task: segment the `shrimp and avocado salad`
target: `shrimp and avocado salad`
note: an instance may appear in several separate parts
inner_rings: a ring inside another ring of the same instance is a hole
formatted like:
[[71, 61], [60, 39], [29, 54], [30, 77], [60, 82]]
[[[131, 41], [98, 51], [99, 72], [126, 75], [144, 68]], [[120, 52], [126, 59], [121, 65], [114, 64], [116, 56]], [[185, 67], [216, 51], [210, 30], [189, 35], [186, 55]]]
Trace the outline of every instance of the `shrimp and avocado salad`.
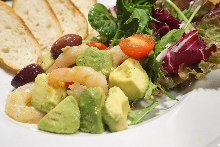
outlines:
[[[89, 37], [84, 41], [79, 35], [73, 34], [67, 34], [57, 40], [51, 47], [51, 52], [42, 56], [41, 60], [39, 64], [31, 64], [25, 67], [16, 74], [11, 83], [16, 89], [10, 93], [7, 99], [5, 110], [8, 116], [19, 122], [37, 124], [39, 129], [44, 131], [65, 134], [72, 134], [80, 131], [89, 133], [98, 134], [102, 133], [106, 130], [113, 132], [127, 129], [129, 125], [134, 125], [146, 120], [147, 116], [159, 104], [158, 100], [161, 95], [165, 95], [173, 100], [177, 100], [169, 91], [192, 82], [197, 79], [201, 79], [212, 70], [220, 67], [220, 3], [215, 4], [209, 1], [199, 0], [192, 1], [170, 0], [159, 1], [153, 0], [117, 0], [114, 7], [108, 8], [97, 2], [90, 10], [88, 16], [89, 23], [100, 35]], [[145, 106], [139, 105], [142, 101], [146, 102]]]

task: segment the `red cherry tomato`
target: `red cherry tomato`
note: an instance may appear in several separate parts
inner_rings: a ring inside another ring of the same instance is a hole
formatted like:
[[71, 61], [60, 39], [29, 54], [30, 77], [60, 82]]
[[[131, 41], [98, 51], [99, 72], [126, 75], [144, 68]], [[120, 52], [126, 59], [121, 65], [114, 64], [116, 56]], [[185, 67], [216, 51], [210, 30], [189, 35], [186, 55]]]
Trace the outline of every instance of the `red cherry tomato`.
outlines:
[[106, 50], [108, 47], [104, 44], [100, 42], [94, 41], [89, 41], [91, 42], [87, 43], [87, 45], [92, 47], [96, 47], [100, 50]]
[[135, 34], [127, 38], [123, 39], [120, 41], [119, 45], [122, 51], [128, 56], [132, 57], [136, 59], [140, 59], [148, 56], [150, 52], [154, 49], [155, 42], [153, 38], [151, 36], [144, 34]]

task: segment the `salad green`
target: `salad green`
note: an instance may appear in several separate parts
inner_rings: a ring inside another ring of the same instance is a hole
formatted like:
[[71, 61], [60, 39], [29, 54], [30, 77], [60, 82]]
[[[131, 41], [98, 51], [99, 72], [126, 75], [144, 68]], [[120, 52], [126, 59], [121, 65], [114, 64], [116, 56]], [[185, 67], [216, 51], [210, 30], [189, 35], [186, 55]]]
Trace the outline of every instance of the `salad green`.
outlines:
[[145, 118], [147, 114], [155, 108], [158, 104], [158, 103], [157, 101], [153, 101], [150, 105], [138, 111], [134, 111], [130, 113], [129, 112], [128, 118], [129, 116], [130, 124], [128, 125], [134, 125], [139, 123], [143, 121], [144, 121]]
[[219, 6], [218, 4], [215, 8], [203, 17], [201, 23], [200, 22], [196, 28], [197, 29], [204, 40], [209, 47], [213, 44], [215, 44], [219, 49], [220, 47], [220, 18], [219, 20], [220, 16]]
[[[100, 37], [99, 39], [109, 43], [111, 47], [119, 43], [120, 39], [124, 37], [128, 37], [135, 33], [143, 33], [152, 34], [152, 29], [149, 29], [149, 23], [151, 19], [150, 17], [151, 15], [151, 11], [154, 5], [155, 1], [155, 0], [148, 1], [142, 0], [118, 0], [116, 4], [117, 14], [117, 18], [110, 17], [110, 14], [106, 12], [108, 12], [106, 7], [100, 4], [97, 4], [93, 6], [89, 13], [89, 21], [92, 27], [100, 33]], [[106, 14], [105, 17], [100, 17], [99, 18], [100, 14]]]
[[109, 13], [107, 8], [103, 5], [99, 3], [98, 3], [93, 6], [93, 7], [90, 11], [89, 15], [88, 16], [90, 24], [98, 31], [101, 36], [105, 36], [107, 38], [113, 38], [114, 34], [115, 35], [117, 27], [117, 25], [115, 21], [115, 18], [110, 14]]

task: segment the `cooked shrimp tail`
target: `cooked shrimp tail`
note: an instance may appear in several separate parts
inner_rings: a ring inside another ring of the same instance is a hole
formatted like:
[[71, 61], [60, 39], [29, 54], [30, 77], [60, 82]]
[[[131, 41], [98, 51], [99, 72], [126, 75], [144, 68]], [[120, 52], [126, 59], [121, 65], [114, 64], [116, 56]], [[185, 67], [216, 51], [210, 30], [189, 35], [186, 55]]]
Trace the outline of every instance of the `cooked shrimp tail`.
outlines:
[[72, 68], [59, 68], [54, 70], [50, 73], [48, 75], [48, 83], [55, 86], [61, 86], [61, 87], [65, 85], [65, 82], [77, 82], [87, 87], [101, 87], [107, 94], [108, 88], [108, 86], [106, 78], [102, 73], [96, 71], [90, 67], [82, 66], [76, 66]]
[[55, 61], [54, 64], [52, 64], [50, 68], [46, 71], [46, 73], [50, 73], [53, 70], [59, 68], [63, 68], [68, 67], [75, 64], [76, 62], [77, 57], [85, 51], [88, 47], [87, 45], [79, 45], [81, 46], [66, 47], [63, 52], [64, 53], [61, 53]]
[[34, 86], [34, 83], [28, 83], [18, 88], [9, 94], [6, 104], [5, 109], [6, 114], [10, 117], [20, 122], [29, 123], [38, 123], [40, 120], [44, 115], [44, 113], [37, 111], [34, 107], [30, 105], [31, 103], [31, 92]]
[[113, 65], [114, 68], [118, 67], [119, 65], [127, 59], [128, 59], [128, 56], [124, 54], [120, 48], [120, 46], [116, 46], [112, 48], [107, 51], [112, 55]]

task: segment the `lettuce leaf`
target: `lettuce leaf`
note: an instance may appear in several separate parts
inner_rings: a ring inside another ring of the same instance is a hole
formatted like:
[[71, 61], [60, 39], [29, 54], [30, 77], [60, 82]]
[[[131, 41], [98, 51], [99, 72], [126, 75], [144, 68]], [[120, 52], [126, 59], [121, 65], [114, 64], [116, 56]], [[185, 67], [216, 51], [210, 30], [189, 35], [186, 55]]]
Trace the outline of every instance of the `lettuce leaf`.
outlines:
[[157, 89], [158, 86], [153, 83], [152, 82], [150, 79], [149, 84], [147, 90], [145, 94], [144, 100], [145, 98], [145, 100], [152, 99], [154, 98], [153, 91]]
[[88, 19], [90, 24], [94, 29], [98, 31], [100, 35], [96, 38], [99, 40], [104, 40], [104, 42], [108, 44], [112, 47], [118, 44], [121, 38], [125, 38], [130, 36], [136, 33], [152, 34], [152, 28], [148, 25], [151, 20], [151, 12], [156, 0], [147, 0], [149, 1], [143, 0], [117, 0], [116, 5], [116, 10], [117, 18], [115, 18], [109, 13], [107, 8], [101, 4], [98, 3], [94, 5], [90, 11], [89, 10]]
[[180, 27], [181, 22], [171, 15], [171, 13], [170, 13], [166, 10], [162, 8], [158, 9], [154, 9], [152, 12], [152, 17], [156, 20], [152, 22], [151, 21], [151, 25], [154, 29], [154, 35], [158, 37], [158, 38], [162, 38], [165, 35], [171, 30], [175, 29], [179, 29]]
[[153, 110], [158, 104], [158, 103], [157, 101], [153, 101], [150, 105], [146, 107], [135, 111], [131, 111], [128, 115], [128, 118], [130, 121], [129, 125], [134, 125], [139, 123], [143, 121], [144, 121], [145, 118], [147, 114]]
[[166, 35], [161, 38], [161, 40], [159, 40], [155, 46], [155, 51], [156, 55], [157, 55], [163, 51], [166, 47], [168, 44], [172, 44], [178, 41], [182, 36], [184, 32], [184, 30], [182, 29], [174, 29], [170, 31], [166, 34]]
[[152, 54], [145, 59], [142, 66], [143, 66], [143, 67], [146, 71], [149, 77], [152, 81], [153, 82], [159, 77], [165, 76], [164, 75], [164, 74], [160, 67], [161, 63], [156, 60], [156, 54], [154, 53]]
[[139, 24], [138, 28], [137, 29], [136, 33], [143, 33], [145, 28], [148, 24], [150, 20], [150, 16], [149, 15], [150, 13], [148, 9], [139, 9], [135, 8], [132, 13], [130, 17], [125, 23], [126, 24], [128, 24], [132, 22], [132, 20], [137, 19], [137, 20]]
[[187, 85], [188, 85], [195, 80], [198, 80], [204, 78], [206, 74], [212, 71], [213, 70], [220, 68], [220, 50], [219, 48], [216, 52], [212, 52], [211, 56], [207, 59], [209, 60], [201, 60], [198, 64], [187, 67], [185, 67], [182, 65], [180, 65], [178, 72], [178, 76], [174, 77], [160, 77], [155, 81], [158, 83], [163, 87], [166, 89], [172, 89], [179, 86], [181, 87]]
[[156, 0], [145, 1], [147, 0], [117, 0], [116, 4], [117, 12], [117, 20], [118, 28], [115, 35], [112, 39], [111, 46], [117, 45], [121, 38], [125, 38], [130, 36], [136, 33], [140, 33], [151, 34], [152, 32], [150, 26], [149, 28], [149, 23], [151, 20], [150, 18], [151, 14], [151, 10], [154, 5], [155, 1]]
[[115, 18], [109, 13], [107, 8], [102, 4], [98, 3], [96, 3], [90, 10], [88, 15], [88, 19], [92, 27], [98, 31], [100, 35], [105, 36], [108, 38], [112, 38], [115, 34], [117, 28], [117, 24]]
[[162, 77], [164, 76], [164, 72], [161, 69], [161, 63], [156, 59], [161, 52], [165, 49], [168, 44], [172, 44], [176, 42], [180, 39], [184, 32], [184, 30], [180, 29], [174, 29], [169, 32], [158, 41], [155, 46], [154, 52], [147, 58], [145, 60], [143, 64], [143, 66], [147, 72], [149, 76], [153, 83], [158, 77]]
[[209, 47], [214, 44], [215, 46], [216, 44], [217, 48], [220, 48], [220, 3], [216, 4], [215, 8], [203, 17], [201, 21], [196, 28], [203, 39], [207, 45], [207, 47]]
[[204, 60], [208, 59], [212, 52], [216, 50], [216, 48], [217, 47], [213, 46], [208, 49], [206, 49], [205, 50], [206, 46], [204, 42], [199, 36], [197, 31], [195, 30], [186, 34], [177, 42], [168, 48], [167, 54], [165, 56], [163, 60], [162, 66], [163, 68], [166, 72], [168, 76], [175, 76], [178, 74], [179, 66], [181, 65], [187, 67], [194, 64], [198, 63], [202, 60]]

